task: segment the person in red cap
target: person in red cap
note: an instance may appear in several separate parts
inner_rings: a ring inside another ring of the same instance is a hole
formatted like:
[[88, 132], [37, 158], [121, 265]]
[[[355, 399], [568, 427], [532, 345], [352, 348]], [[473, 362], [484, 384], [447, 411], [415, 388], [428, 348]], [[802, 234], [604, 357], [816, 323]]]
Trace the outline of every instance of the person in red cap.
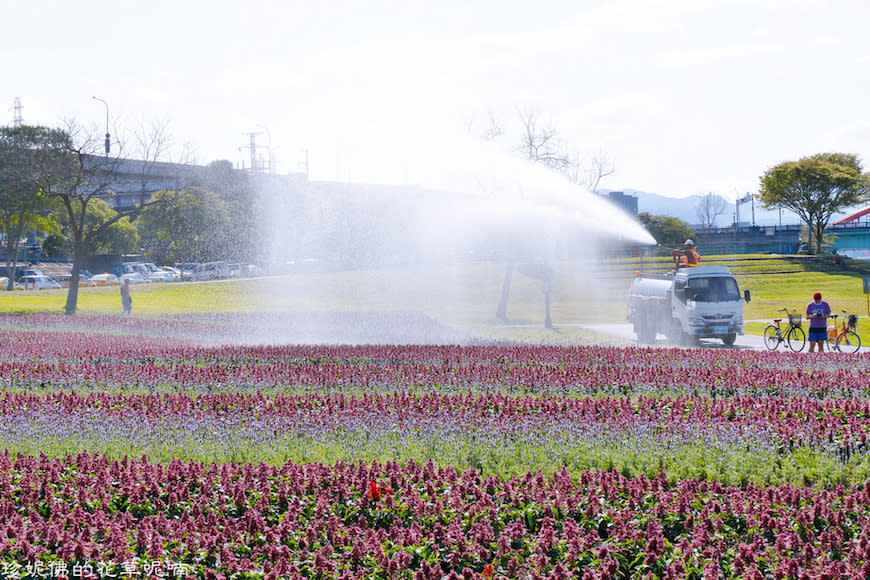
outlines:
[[813, 301], [808, 304], [806, 310], [806, 316], [809, 321], [809, 331], [808, 340], [810, 345], [809, 352], [814, 352], [816, 345], [818, 345], [819, 352], [824, 352], [824, 345], [827, 340], [827, 320], [831, 314], [831, 310], [829, 304], [822, 300], [822, 295], [820, 291], [813, 294]]

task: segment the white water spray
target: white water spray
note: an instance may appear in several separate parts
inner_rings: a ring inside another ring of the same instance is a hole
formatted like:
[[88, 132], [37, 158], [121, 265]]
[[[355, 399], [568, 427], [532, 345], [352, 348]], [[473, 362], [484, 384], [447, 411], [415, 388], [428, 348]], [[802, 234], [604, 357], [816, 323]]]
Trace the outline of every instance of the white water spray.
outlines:
[[[305, 202], [289, 211], [287, 203], [275, 207], [276, 262], [290, 261], [288, 280], [274, 285], [269, 295], [271, 310], [295, 312], [305, 317], [275, 333], [274, 342], [457, 342], [478, 332], [481, 327], [503, 325], [507, 320], [543, 324], [545, 301], [549, 323], [551, 301], [555, 320], [568, 317], [580, 294], [607, 292], [589, 266], [604, 248], [617, 244], [654, 244], [654, 240], [634, 218], [602, 197], [588, 192], [553, 171], [478, 140], [410, 123], [399, 124], [403, 129], [355, 143], [345, 139], [340, 170], [347, 180], [327, 183], [313, 178], [306, 188]], [[360, 315], [369, 321], [371, 332], [363, 332], [358, 323]], [[412, 321], [420, 333], [404, 328], [398, 320]], [[345, 329], [336, 315], [339, 311], [347, 314]], [[372, 324], [372, 313], [381, 313], [380, 321]]]

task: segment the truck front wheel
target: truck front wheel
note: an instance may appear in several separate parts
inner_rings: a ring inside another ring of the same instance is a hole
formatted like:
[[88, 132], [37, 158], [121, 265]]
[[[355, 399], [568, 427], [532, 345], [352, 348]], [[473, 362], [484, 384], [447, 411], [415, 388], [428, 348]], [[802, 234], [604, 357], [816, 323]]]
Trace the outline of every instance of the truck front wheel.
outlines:
[[737, 334], [735, 333], [731, 333], [721, 337], [721, 339], [724, 345], [729, 346], [733, 346], [736, 340]]

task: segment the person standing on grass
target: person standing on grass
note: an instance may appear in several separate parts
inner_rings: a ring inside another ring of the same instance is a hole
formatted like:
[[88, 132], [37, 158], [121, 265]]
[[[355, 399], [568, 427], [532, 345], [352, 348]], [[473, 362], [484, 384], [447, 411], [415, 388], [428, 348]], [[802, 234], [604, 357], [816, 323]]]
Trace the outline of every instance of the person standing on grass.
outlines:
[[809, 320], [809, 352], [814, 352], [816, 344], [820, 352], [824, 352], [824, 345], [827, 340], [827, 320], [831, 314], [831, 309], [828, 303], [822, 300], [822, 295], [820, 291], [813, 294], [813, 301], [808, 304], [806, 310], [806, 315]]
[[130, 292], [130, 280], [126, 277], [120, 287], [121, 301], [122, 301], [123, 311], [124, 314], [131, 314], [132, 310], [132, 300]]

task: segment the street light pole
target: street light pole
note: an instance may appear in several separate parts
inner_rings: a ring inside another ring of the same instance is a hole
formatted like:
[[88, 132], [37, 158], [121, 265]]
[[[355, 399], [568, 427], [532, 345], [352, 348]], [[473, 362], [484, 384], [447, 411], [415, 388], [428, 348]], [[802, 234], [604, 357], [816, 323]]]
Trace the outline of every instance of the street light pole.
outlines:
[[272, 154], [271, 135], [269, 129], [263, 125], [259, 124], [256, 126], [263, 128], [266, 132], [267, 136], [268, 158], [268, 162], [267, 173], [272, 173], [272, 158], [273, 160]]
[[110, 144], [109, 121], [109, 110], [108, 103], [104, 100], [93, 95], [92, 98], [101, 102], [105, 105], [106, 111], [106, 123], [105, 146], [105, 154], [108, 158], [110, 151]]

